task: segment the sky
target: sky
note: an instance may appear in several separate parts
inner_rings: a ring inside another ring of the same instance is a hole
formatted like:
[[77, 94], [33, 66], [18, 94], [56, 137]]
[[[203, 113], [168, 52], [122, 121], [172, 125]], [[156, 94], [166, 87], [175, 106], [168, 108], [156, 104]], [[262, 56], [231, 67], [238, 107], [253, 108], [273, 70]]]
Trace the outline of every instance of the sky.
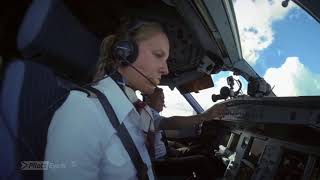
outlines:
[[[243, 56], [256, 72], [268, 82], [277, 96], [303, 96], [320, 95], [320, 24], [303, 10], [292, 2], [289, 2], [289, 7], [283, 8], [280, 0], [233, 0], [235, 13], [237, 20]], [[168, 108], [165, 108], [162, 114], [165, 116], [178, 115], [189, 115], [193, 113], [190, 106], [176, 90], [172, 91], [167, 88], [164, 88], [166, 95], [166, 104]], [[200, 91], [200, 93], [191, 93], [205, 110], [214, 104], [211, 99], [211, 94], [218, 94], [221, 87], [227, 85], [226, 78], [233, 74], [230, 72], [223, 72], [212, 76], [215, 87]], [[246, 86], [246, 81], [240, 77], [241, 82]], [[246, 93], [246, 87], [242, 90]]]
[[[261, 76], [272, 86], [274, 91], [277, 96], [287, 96], [320, 95], [320, 62], [320, 24], [303, 10], [292, 2], [290, 2], [288, 8], [283, 8], [280, 0], [258, 0], [254, 1], [242, 0], [237, 0], [233, 2], [237, 19], [243, 54], [244, 57], [255, 70]], [[251, 11], [245, 11], [247, 7]]]

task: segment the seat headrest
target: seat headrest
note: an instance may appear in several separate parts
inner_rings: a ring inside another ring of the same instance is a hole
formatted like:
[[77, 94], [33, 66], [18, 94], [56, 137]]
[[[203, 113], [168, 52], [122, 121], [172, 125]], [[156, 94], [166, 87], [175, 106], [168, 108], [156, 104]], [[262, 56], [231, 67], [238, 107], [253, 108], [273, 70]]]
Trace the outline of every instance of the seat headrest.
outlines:
[[93, 68], [98, 60], [100, 41], [95, 35], [85, 29], [85, 28], [71, 13], [64, 5], [61, 0], [34, 0], [30, 6], [19, 29], [17, 41], [18, 47], [23, 56], [30, 58], [37, 56], [51, 57], [42, 59], [40, 63], [42, 63], [56, 66], [60, 68], [59, 70], [68, 75], [72, 78], [78, 80], [83, 80]]

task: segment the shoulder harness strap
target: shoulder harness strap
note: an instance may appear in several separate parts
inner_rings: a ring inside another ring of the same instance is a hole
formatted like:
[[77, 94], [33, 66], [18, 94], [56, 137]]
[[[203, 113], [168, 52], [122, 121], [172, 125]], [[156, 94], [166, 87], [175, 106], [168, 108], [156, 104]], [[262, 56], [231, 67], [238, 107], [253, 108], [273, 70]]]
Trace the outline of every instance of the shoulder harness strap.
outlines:
[[120, 124], [118, 118], [115, 113], [110, 103], [105, 95], [97, 89], [92, 87], [85, 88], [93, 93], [94, 93], [103, 107], [112, 125], [117, 132], [118, 135], [122, 143], [129, 155], [131, 160], [133, 163], [137, 171], [137, 176], [139, 180], [148, 180], [148, 173], [147, 175], [148, 168], [147, 166], [142, 159], [139, 153], [137, 148], [134, 143], [127, 129], [123, 123]]

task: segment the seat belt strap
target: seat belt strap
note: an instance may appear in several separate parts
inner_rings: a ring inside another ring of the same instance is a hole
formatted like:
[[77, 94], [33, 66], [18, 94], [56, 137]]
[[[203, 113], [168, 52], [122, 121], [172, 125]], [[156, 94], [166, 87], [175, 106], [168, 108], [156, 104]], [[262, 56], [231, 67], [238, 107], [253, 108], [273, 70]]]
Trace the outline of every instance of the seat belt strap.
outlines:
[[86, 89], [94, 93], [97, 97], [110, 121], [112, 125], [116, 131], [122, 143], [129, 155], [129, 156], [137, 171], [137, 176], [139, 180], [148, 180], [149, 178], [147, 173], [148, 169], [147, 165], [145, 164], [140, 155], [137, 148], [134, 143], [127, 129], [123, 123], [120, 124], [118, 118], [115, 113], [114, 110], [111, 105], [107, 98], [102, 92], [95, 88], [91, 87], [86, 87]]

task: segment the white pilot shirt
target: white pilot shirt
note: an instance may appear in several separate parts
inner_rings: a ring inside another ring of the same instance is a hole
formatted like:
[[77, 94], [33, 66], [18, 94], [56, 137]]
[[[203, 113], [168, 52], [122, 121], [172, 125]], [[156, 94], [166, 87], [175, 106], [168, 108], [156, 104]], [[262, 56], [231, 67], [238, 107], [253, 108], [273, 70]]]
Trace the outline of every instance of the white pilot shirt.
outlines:
[[[123, 146], [115, 131], [97, 98], [89, 98], [85, 93], [78, 91], [71, 91], [69, 96], [62, 106], [56, 111], [48, 129], [46, 152], [45, 153], [45, 160], [48, 164], [48, 169], [44, 171], [44, 180], [96, 180], [100, 179], [109, 180], [133, 180], [137, 179], [136, 170], [127, 152]], [[128, 130], [143, 160], [148, 167], [148, 175], [150, 180], [154, 179], [151, 162], [145, 144], [144, 134], [141, 127], [142, 122], [141, 118], [131, 103], [116, 83], [110, 78], [105, 78], [95, 87], [105, 94], [113, 107], [120, 122], [124, 123]]]

